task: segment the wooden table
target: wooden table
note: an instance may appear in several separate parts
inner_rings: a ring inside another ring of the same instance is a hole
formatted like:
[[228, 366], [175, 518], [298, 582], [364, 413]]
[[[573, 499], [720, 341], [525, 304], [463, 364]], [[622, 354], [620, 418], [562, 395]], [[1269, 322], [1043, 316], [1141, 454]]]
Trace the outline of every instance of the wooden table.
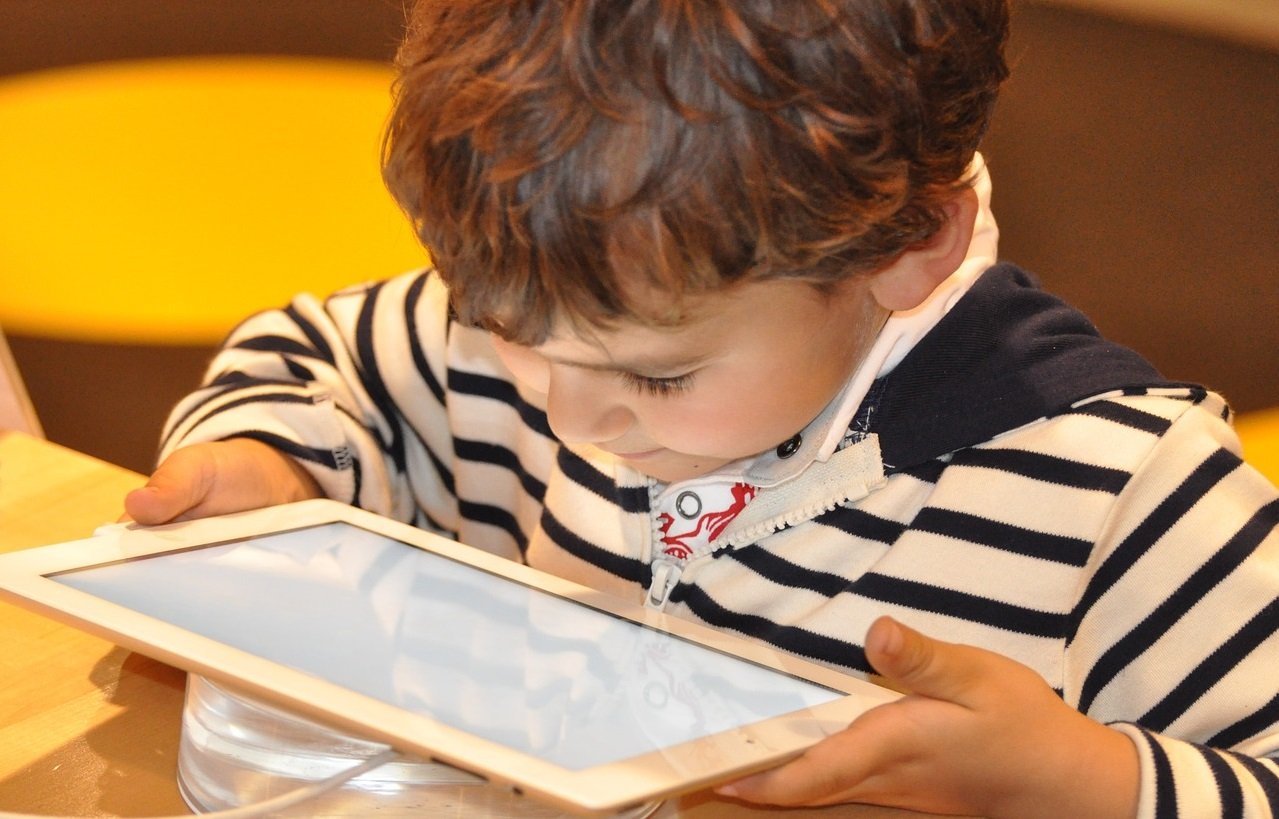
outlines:
[[[0, 810], [84, 816], [133, 816], [189, 813], [177, 792], [174, 774], [185, 675], [181, 671], [127, 651], [101, 639], [5, 603], [0, 603]], [[86, 537], [98, 526], [120, 518], [124, 493], [142, 483], [141, 476], [23, 434], [0, 432], [0, 552]]]
[[[83, 816], [153, 816], [189, 814], [177, 790], [175, 774], [185, 676], [184, 672], [0, 601], [0, 811]], [[142, 476], [21, 433], [0, 431], [0, 552], [88, 537], [98, 526], [120, 518], [124, 493], [144, 482]], [[852, 808], [776, 811], [728, 803], [702, 792], [662, 806], [657, 817], [791, 817], [903, 817], [916, 815], [884, 809]]]

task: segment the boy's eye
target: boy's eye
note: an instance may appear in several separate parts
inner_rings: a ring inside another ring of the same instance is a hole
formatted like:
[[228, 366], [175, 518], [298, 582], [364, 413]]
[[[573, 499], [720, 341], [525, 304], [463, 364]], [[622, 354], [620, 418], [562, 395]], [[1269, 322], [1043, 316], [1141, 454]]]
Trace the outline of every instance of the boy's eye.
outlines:
[[660, 397], [673, 395], [688, 389], [692, 381], [692, 374], [687, 374], [675, 377], [664, 377], [660, 378], [640, 375], [634, 373], [624, 372], [620, 374], [627, 386], [637, 391]]

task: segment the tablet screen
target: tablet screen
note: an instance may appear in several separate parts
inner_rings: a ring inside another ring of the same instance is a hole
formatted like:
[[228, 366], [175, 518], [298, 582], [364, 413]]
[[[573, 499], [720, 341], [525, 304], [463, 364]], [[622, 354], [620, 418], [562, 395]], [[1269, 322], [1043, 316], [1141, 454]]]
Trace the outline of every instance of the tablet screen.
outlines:
[[574, 770], [614, 762], [743, 725], [839, 699], [845, 694], [530, 587], [347, 523], [335, 523], [54, 574], [51, 579], [207, 637]]

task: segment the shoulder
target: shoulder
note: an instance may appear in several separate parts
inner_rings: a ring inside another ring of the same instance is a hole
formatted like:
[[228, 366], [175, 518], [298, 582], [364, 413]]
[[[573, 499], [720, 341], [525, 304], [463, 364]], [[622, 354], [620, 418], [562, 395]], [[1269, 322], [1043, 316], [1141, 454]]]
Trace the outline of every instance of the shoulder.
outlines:
[[1095, 468], [1094, 487], [1120, 492], [1132, 476], [1150, 467], [1152, 459], [1169, 457], [1161, 450], [1176, 450], [1197, 453], [1189, 457], [1205, 457], [1219, 448], [1238, 455], [1238, 440], [1229, 426], [1229, 409], [1223, 397], [1195, 386], [1162, 385], [1150, 387], [1118, 389], [1084, 397], [1059, 411], [998, 434], [974, 446], [954, 453], [950, 460], [960, 463], [986, 462], [992, 465], [1013, 460], [1010, 452], [1022, 453], [1023, 460], [1034, 454], [1044, 459], [1045, 479], [1053, 479], [1052, 471], [1074, 463], [1077, 472]]
[[1164, 389], [1203, 390], [1194, 386], [1170, 382], [1136, 352], [1103, 338], [1084, 314], [1039, 288], [1033, 276], [1009, 264], [993, 266], [882, 382], [874, 432], [879, 434], [887, 466], [906, 469], [960, 449], [968, 448], [1037, 421], [1062, 414], [1096, 396]]

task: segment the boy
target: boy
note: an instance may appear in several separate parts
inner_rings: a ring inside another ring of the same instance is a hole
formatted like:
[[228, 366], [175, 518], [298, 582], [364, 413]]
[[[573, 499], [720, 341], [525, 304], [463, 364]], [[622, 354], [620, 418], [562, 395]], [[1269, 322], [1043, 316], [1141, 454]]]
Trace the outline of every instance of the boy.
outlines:
[[856, 801], [992, 817], [1270, 816], [1279, 812], [1279, 544], [1276, 490], [1241, 462], [1222, 399], [1196, 387], [1169, 383], [1009, 265], [996, 265], [987, 173], [975, 152], [1005, 72], [1006, 4], [1001, 0], [474, 0], [420, 2], [400, 57], [402, 71], [386, 151], [386, 178], [431, 252], [437, 268], [251, 318], [232, 334], [202, 389], [174, 411], [157, 473], [125, 502], [132, 517], [149, 524], [326, 494], [858, 674], [872, 674], [916, 695], [868, 714], [794, 762], [720, 789], [744, 800], [792, 804]]

